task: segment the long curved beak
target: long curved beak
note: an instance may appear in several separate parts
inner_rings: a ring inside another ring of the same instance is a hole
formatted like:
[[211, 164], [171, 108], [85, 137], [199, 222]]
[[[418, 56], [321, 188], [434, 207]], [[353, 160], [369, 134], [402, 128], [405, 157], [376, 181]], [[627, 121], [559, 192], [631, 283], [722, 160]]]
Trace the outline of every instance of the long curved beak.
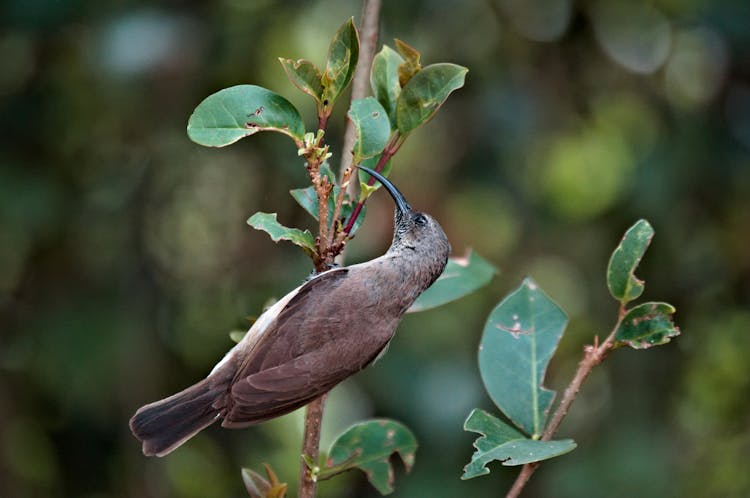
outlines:
[[379, 173], [369, 168], [360, 165], [358, 168], [366, 172], [377, 180], [386, 188], [393, 199], [400, 213], [404, 215], [411, 212], [411, 208], [402, 193], [386, 178]]

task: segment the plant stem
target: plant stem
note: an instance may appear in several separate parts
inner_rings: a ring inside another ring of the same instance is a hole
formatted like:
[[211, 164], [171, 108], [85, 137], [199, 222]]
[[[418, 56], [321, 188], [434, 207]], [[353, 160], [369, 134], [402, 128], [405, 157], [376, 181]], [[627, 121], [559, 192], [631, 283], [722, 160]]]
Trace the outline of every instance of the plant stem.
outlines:
[[[362, 19], [360, 29], [360, 35], [363, 42], [360, 47], [360, 58], [353, 79], [352, 100], [365, 98], [370, 70], [377, 42], [381, 0], [364, 0]], [[302, 453], [315, 466], [319, 459], [319, 446], [326, 394], [308, 404], [306, 409]], [[321, 271], [328, 265], [332, 264], [337, 252], [343, 249], [343, 243], [337, 244], [338, 237], [327, 236], [327, 223], [320, 222], [319, 236], [325, 239], [327, 246], [319, 245], [320, 261], [316, 262], [316, 271]], [[305, 460], [303, 458], [300, 475], [299, 498], [316, 498], [317, 483]], [[351, 152], [354, 142], [354, 129], [352, 123], [348, 122], [342, 157], [341, 176], [342, 180], [351, 164]], [[319, 205], [319, 220], [324, 220], [320, 210], [325, 210], [327, 219], [327, 197], [325, 206]], [[338, 198], [334, 211], [337, 217], [341, 209]], [[325, 120], [319, 123], [321, 130], [325, 127]], [[346, 138], [351, 134], [350, 143]], [[347, 188], [342, 183], [341, 189]], [[336, 219], [334, 219], [334, 230], [336, 225]]]
[[[306, 409], [303, 442], [302, 454], [308, 456], [314, 464], [317, 464], [318, 459], [320, 438], [324, 411], [324, 405], [327, 394], [324, 394], [307, 405]], [[304, 459], [301, 464], [299, 498], [314, 498], [316, 494], [317, 482]]]
[[[610, 333], [603, 343], [598, 344], [598, 337], [595, 337], [594, 344], [585, 346], [583, 357], [571, 382], [565, 390], [561, 401], [541, 436], [541, 441], [549, 441], [553, 436], [566, 416], [571, 405], [576, 398], [583, 383], [594, 367], [603, 361], [606, 356], [614, 347], [616, 333], [626, 313], [625, 305], [621, 304], [618, 314], [618, 320]], [[505, 498], [517, 498], [541, 462], [535, 462], [524, 465], [511, 488]]]

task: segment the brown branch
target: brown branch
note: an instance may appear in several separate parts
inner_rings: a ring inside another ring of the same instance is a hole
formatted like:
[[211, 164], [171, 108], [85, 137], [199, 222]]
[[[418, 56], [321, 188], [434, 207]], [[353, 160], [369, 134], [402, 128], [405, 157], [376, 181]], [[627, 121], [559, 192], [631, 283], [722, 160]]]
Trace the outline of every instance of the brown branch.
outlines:
[[[302, 450], [303, 459], [300, 475], [299, 498], [314, 498], [316, 494], [317, 484], [313, 474], [307, 464], [307, 460], [316, 466], [319, 458], [319, 446], [326, 394], [308, 404], [306, 409]], [[364, 98], [377, 40], [381, 0], [364, 0], [360, 34], [362, 42], [360, 46], [360, 57], [352, 84], [352, 99]], [[316, 270], [320, 271], [333, 262], [333, 258], [343, 249], [348, 232], [344, 232], [344, 237], [335, 236], [335, 231], [328, 233], [328, 199], [329, 189], [324, 201], [319, 194], [319, 236], [318, 253], [319, 261], [316, 261]], [[348, 123], [342, 155], [341, 178], [341, 192], [337, 197], [333, 215], [332, 231], [336, 230], [343, 200], [343, 193], [351, 173], [351, 152], [354, 142], [354, 131], [352, 123]], [[319, 121], [319, 128], [324, 129], [328, 117]], [[318, 167], [318, 179], [320, 176]]]
[[[319, 450], [320, 439], [324, 409], [324, 405], [327, 393], [307, 405], [306, 409], [302, 453], [303, 457], [307, 457], [313, 465], [317, 465]], [[314, 477], [312, 472], [304, 458], [303, 459], [301, 465], [299, 498], [314, 498], [316, 494], [317, 482]]]
[[[599, 344], [596, 336], [593, 345], [584, 346], [584, 355], [572, 380], [566, 389], [561, 401], [541, 436], [541, 440], [549, 442], [567, 414], [571, 405], [576, 398], [583, 383], [594, 367], [602, 362], [607, 355], [614, 347], [616, 333], [621, 324], [626, 312], [624, 304], [620, 305], [617, 322], [608, 336], [603, 343]], [[541, 462], [535, 462], [524, 465], [511, 488], [505, 498], [517, 498]]]
[[[360, 45], [359, 58], [352, 84], [351, 101], [365, 98], [368, 93], [370, 72], [378, 40], [379, 15], [381, 6], [381, 0], [364, 0], [361, 25], [359, 30], [360, 38]], [[340, 169], [342, 181], [339, 183], [343, 186], [343, 175], [352, 164], [352, 151], [356, 138], [355, 130], [352, 121], [347, 121], [342, 150]], [[355, 192], [350, 191], [350, 195], [354, 195]]]

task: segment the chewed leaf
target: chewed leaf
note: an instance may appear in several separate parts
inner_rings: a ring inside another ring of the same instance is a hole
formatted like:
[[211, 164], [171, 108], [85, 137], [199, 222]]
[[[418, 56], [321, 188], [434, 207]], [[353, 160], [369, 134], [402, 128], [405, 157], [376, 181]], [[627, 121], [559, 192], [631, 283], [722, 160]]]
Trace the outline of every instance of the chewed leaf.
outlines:
[[318, 480], [327, 479], [339, 473], [358, 467], [365, 472], [370, 483], [383, 495], [393, 492], [394, 473], [390, 460], [392, 454], [397, 453], [401, 458], [408, 473], [414, 463], [417, 442], [412, 432], [401, 423], [386, 419], [373, 419], [353, 425], [338, 437], [331, 446], [325, 466], [318, 474]]
[[428, 66], [415, 74], [402, 89], [398, 99], [396, 112], [398, 129], [404, 136], [431, 119], [452, 92], [463, 86], [467, 68], [449, 63], [441, 63]]
[[374, 95], [386, 111], [389, 117], [392, 127], [396, 128], [396, 103], [401, 90], [401, 86], [399, 82], [398, 68], [405, 61], [400, 55], [389, 47], [384, 45], [380, 52], [375, 56], [373, 61], [370, 80], [372, 90]]
[[407, 313], [422, 311], [437, 307], [465, 296], [488, 284], [497, 272], [496, 268], [470, 249], [465, 257], [459, 258], [450, 258], [445, 269], [438, 279], [427, 289], [419, 297], [407, 311]]
[[257, 212], [250, 217], [246, 222], [253, 228], [267, 232], [274, 242], [282, 240], [288, 240], [304, 249], [307, 252], [311, 254], [315, 252], [315, 241], [309, 230], [302, 231], [301, 229], [285, 227], [278, 222], [276, 213], [269, 213]]
[[635, 349], [643, 349], [668, 343], [671, 338], [680, 334], [679, 328], [675, 326], [672, 317], [676, 310], [670, 304], [661, 302], [648, 302], [637, 306], [628, 311], [617, 330], [615, 338], [617, 346], [627, 345]]
[[555, 392], [543, 387], [544, 376], [549, 362], [558, 344], [567, 323], [567, 315], [530, 279], [526, 279], [519, 288], [505, 298], [491, 313], [485, 326], [479, 352], [479, 364], [482, 380], [492, 400], [512, 422], [532, 438], [541, 435]]
[[476, 449], [469, 464], [464, 467], [464, 473], [461, 478], [465, 480], [487, 474], [491, 471], [485, 466], [493, 460], [501, 461], [502, 465], [509, 466], [521, 465], [551, 458], [570, 452], [576, 447], [576, 443], [570, 439], [551, 441], [545, 441], [529, 439], [519, 432], [496, 417], [480, 409], [474, 409], [465, 422], [464, 430], [482, 434], [473, 444]]
[[233, 143], [244, 137], [263, 131], [275, 131], [288, 135], [296, 141], [301, 140], [305, 132], [303, 122], [297, 109], [285, 98], [264, 88], [253, 85], [239, 85], [224, 89], [207, 97], [198, 105], [189, 119], [187, 130], [189, 138], [200, 145], [220, 147]]
[[358, 61], [359, 51], [359, 44], [358, 33], [351, 17], [337, 31], [329, 46], [327, 64], [321, 80], [323, 88], [322, 98], [324, 107], [330, 109], [333, 103], [350, 82], [352, 78]]
[[385, 110], [373, 96], [353, 101], [348, 115], [354, 126], [356, 134], [356, 139], [353, 151], [353, 164], [360, 164], [362, 160], [380, 154], [383, 150], [388, 140], [391, 131], [389, 119]]
[[286, 73], [289, 80], [299, 89], [303, 92], [311, 96], [320, 105], [322, 99], [323, 87], [321, 82], [322, 76], [321, 71], [312, 62], [303, 59], [297, 60], [278, 58], [281, 64]]
[[644, 282], [635, 276], [635, 271], [651, 241], [654, 235], [654, 230], [648, 221], [642, 219], [635, 223], [624, 235], [621, 242], [612, 254], [608, 265], [607, 276], [608, 287], [613, 297], [623, 303], [631, 301], [640, 296], [644, 288]]

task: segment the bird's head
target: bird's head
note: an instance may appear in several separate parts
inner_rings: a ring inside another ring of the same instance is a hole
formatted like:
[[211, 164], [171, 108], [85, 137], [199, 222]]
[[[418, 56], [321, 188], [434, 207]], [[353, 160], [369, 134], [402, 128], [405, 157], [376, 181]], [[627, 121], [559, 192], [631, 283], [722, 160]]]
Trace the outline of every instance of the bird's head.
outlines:
[[396, 204], [393, 242], [389, 251], [413, 251], [435, 261], [440, 268], [439, 275], [447, 261], [450, 250], [450, 245], [447, 237], [440, 225], [432, 216], [412, 209], [401, 192], [386, 178], [375, 171], [365, 167], [358, 167], [378, 180], [387, 190]]

